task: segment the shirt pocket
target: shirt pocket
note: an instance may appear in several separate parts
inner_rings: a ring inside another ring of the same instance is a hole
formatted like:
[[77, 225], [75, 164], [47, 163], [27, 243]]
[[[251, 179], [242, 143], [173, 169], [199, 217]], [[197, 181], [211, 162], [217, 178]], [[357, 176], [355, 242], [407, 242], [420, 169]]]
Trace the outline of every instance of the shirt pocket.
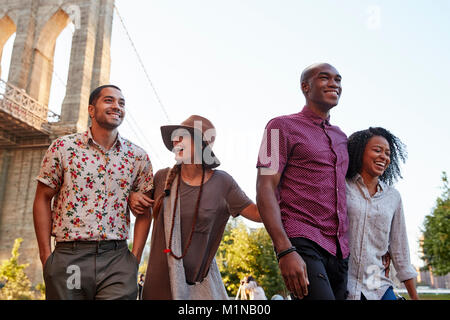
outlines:
[[350, 223], [356, 223], [360, 219], [363, 212], [362, 213], [362, 208], [364, 208], [364, 200], [359, 196], [355, 194], [351, 190], [347, 190], [346, 194], [347, 212]]
[[373, 226], [373, 231], [377, 233], [378, 235], [384, 237], [380, 239], [380, 240], [384, 238], [388, 238], [389, 233], [391, 224], [391, 217], [388, 212], [384, 210], [378, 206], [374, 206], [372, 211], [370, 215], [371, 225], [372, 228]]

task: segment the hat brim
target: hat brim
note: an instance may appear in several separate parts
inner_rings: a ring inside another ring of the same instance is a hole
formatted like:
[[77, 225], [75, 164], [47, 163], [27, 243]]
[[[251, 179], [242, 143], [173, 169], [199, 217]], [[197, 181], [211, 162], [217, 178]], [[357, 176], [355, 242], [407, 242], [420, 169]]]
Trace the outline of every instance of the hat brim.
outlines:
[[[203, 147], [203, 152], [202, 157], [203, 163], [205, 167], [210, 169], [218, 167], [220, 163], [219, 159], [215, 155], [210, 144], [203, 139], [204, 137], [200, 130], [193, 127], [180, 125], [168, 125], [162, 126], [160, 128], [164, 144], [169, 151], [173, 152], [173, 148], [172, 137], [173, 132], [178, 129], [184, 129], [190, 132], [192, 136], [195, 136], [195, 131], [202, 136]], [[206, 159], [209, 161], [205, 161], [204, 157], [205, 153], [205, 148], [208, 148], [211, 159]]]

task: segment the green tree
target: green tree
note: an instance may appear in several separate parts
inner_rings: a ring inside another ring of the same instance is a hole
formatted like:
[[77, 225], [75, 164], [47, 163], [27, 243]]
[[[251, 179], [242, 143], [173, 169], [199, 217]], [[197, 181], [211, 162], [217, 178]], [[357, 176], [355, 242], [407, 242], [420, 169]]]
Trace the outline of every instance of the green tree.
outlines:
[[13, 248], [11, 252], [11, 258], [3, 261], [0, 267], [0, 282], [5, 285], [0, 290], [0, 300], [30, 300], [34, 298], [34, 293], [31, 287], [31, 282], [23, 271], [29, 264], [19, 264], [18, 260], [19, 256], [19, 251], [20, 245], [23, 240], [21, 237], [15, 240]]
[[286, 295], [286, 290], [279, 270], [277, 261], [274, 253], [271, 239], [264, 228], [249, 230], [239, 218], [237, 222], [229, 223], [226, 229], [216, 257], [219, 268], [227, 291], [230, 296], [235, 296], [239, 288], [240, 282], [245, 276], [252, 275], [258, 283], [264, 290], [268, 298], [275, 294]]
[[431, 266], [433, 271], [437, 275], [445, 275], [450, 272], [450, 190], [447, 175], [444, 171], [442, 175], [443, 187], [443, 194], [436, 200], [436, 205], [431, 214], [425, 217], [423, 232], [423, 244], [422, 242], [423, 255], [422, 259], [426, 262], [427, 266]]

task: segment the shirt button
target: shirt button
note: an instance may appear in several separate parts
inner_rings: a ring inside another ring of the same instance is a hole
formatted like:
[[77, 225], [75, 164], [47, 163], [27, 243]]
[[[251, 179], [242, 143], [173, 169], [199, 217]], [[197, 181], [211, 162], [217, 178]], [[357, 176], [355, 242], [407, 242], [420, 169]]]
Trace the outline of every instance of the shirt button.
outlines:
[[340, 235], [339, 230], [337, 233], [337, 237], [341, 236]]

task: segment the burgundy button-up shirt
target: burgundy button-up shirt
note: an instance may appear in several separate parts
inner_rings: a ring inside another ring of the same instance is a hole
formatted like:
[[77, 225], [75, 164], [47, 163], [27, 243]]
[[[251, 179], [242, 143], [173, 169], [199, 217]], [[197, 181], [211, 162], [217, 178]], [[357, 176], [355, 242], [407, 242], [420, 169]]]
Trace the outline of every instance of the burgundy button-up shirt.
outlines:
[[345, 177], [348, 166], [347, 137], [339, 128], [329, 123], [329, 118], [325, 120], [314, 113], [307, 106], [299, 113], [278, 117], [271, 120], [267, 125], [259, 153], [257, 167], [265, 167], [282, 174], [277, 190], [277, 197], [281, 212], [281, 217], [284, 228], [289, 238], [304, 237], [313, 241], [332, 254], [337, 255], [337, 243], [339, 243], [342, 255], [345, 259], [349, 254], [349, 249], [347, 233], [348, 226], [346, 202]]

